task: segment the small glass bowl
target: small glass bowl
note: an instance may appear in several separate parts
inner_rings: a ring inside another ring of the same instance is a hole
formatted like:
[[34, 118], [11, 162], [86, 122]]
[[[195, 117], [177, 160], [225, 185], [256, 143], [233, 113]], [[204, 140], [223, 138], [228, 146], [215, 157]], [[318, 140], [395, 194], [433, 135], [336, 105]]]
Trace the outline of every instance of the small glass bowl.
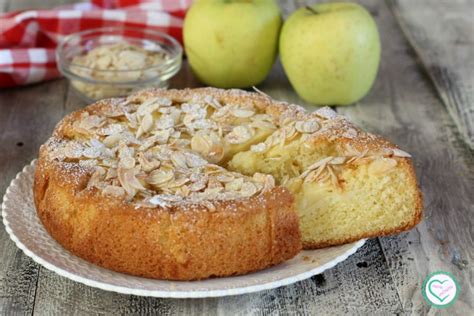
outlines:
[[[137, 90], [154, 87], [167, 87], [169, 79], [177, 73], [181, 66], [183, 50], [179, 42], [170, 36], [161, 32], [143, 29], [133, 28], [109, 27], [89, 30], [72, 34], [66, 37], [57, 47], [56, 54], [59, 71], [70, 80], [73, 87], [86, 102], [92, 102], [100, 99], [127, 95]], [[115, 70], [105, 70], [74, 63], [74, 57], [82, 56], [98, 46], [126, 43], [140, 47], [148, 51], [163, 53], [167, 57], [148, 67], [137, 69]]]

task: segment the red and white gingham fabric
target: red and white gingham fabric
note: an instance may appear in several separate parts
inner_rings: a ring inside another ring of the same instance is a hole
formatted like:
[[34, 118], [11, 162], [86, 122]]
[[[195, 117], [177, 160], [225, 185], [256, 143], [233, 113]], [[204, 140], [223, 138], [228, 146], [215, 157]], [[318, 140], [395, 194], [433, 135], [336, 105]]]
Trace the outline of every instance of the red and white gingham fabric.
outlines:
[[182, 26], [186, 9], [191, 5], [191, 0], [91, 0], [91, 1], [64, 6], [51, 10], [31, 10], [7, 13], [0, 16], [0, 88], [28, 84], [51, 79], [60, 76], [56, 66], [55, 47], [62, 38], [72, 33], [92, 28], [111, 26], [123, 26], [145, 28], [161, 31], [171, 35], [182, 43]]

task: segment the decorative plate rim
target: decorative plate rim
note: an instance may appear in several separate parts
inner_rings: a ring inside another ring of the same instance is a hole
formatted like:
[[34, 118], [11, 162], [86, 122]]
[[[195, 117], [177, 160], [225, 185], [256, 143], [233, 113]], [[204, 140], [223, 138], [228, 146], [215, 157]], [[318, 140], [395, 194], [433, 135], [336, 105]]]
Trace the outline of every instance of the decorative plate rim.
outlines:
[[199, 298], [228, 296], [252, 293], [265, 290], [273, 289], [301, 281], [309, 278], [315, 275], [319, 274], [345, 260], [365, 244], [366, 238], [353, 243], [352, 247], [329, 262], [299, 274], [273, 281], [269, 281], [264, 283], [227, 289], [186, 291], [182, 291], [170, 290], [169, 291], [159, 290], [138, 289], [125, 286], [116, 285], [90, 279], [77, 275], [66, 270], [51, 263], [28, 248], [14, 233], [8, 220], [8, 215], [6, 211], [8, 198], [12, 193], [11, 188], [19, 182], [22, 174], [25, 174], [35, 167], [37, 159], [34, 159], [31, 163], [25, 166], [12, 180], [5, 192], [2, 204], [2, 217], [5, 228], [10, 238], [26, 255], [45, 268], [71, 280], [93, 287], [108, 291], [111, 291], [123, 294], [131, 294], [141, 296], [168, 298]]

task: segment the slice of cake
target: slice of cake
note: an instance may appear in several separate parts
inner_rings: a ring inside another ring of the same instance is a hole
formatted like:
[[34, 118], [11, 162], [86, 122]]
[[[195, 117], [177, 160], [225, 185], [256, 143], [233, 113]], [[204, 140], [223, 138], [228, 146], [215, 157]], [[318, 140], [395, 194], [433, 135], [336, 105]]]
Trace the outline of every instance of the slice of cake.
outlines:
[[279, 129], [262, 142], [252, 146], [250, 150], [236, 154], [229, 164], [229, 168], [248, 175], [258, 172], [273, 175], [277, 183], [288, 188], [295, 194], [304, 249], [318, 248], [350, 242], [363, 238], [392, 234], [414, 227], [421, 219], [422, 203], [421, 194], [418, 188], [410, 155], [382, 138], [360, 130], [329, 108], [323, 108], [309, 115], [296, 106], [282, 112], [279, 118]]

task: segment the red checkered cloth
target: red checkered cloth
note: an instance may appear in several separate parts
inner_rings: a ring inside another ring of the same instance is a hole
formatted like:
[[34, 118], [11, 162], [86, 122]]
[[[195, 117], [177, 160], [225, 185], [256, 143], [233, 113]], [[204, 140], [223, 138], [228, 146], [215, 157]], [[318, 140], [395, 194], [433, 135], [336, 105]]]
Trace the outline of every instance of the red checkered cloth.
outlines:
[[119, 26], [145, 28], [161, 31], [170, 34], [182, 43], [182, 26], [186, 9], [191, 5], [191, 0], [90, 0], [92, 1], [59, 7], [52, 10], [31, 10], [7, 13], [0, 16], [0, 87], [10, 87], [48, 80], [61, 76], [56, 67], [55, 48], [58, 42], [66, 35], [88, 29], [109, 26]]

